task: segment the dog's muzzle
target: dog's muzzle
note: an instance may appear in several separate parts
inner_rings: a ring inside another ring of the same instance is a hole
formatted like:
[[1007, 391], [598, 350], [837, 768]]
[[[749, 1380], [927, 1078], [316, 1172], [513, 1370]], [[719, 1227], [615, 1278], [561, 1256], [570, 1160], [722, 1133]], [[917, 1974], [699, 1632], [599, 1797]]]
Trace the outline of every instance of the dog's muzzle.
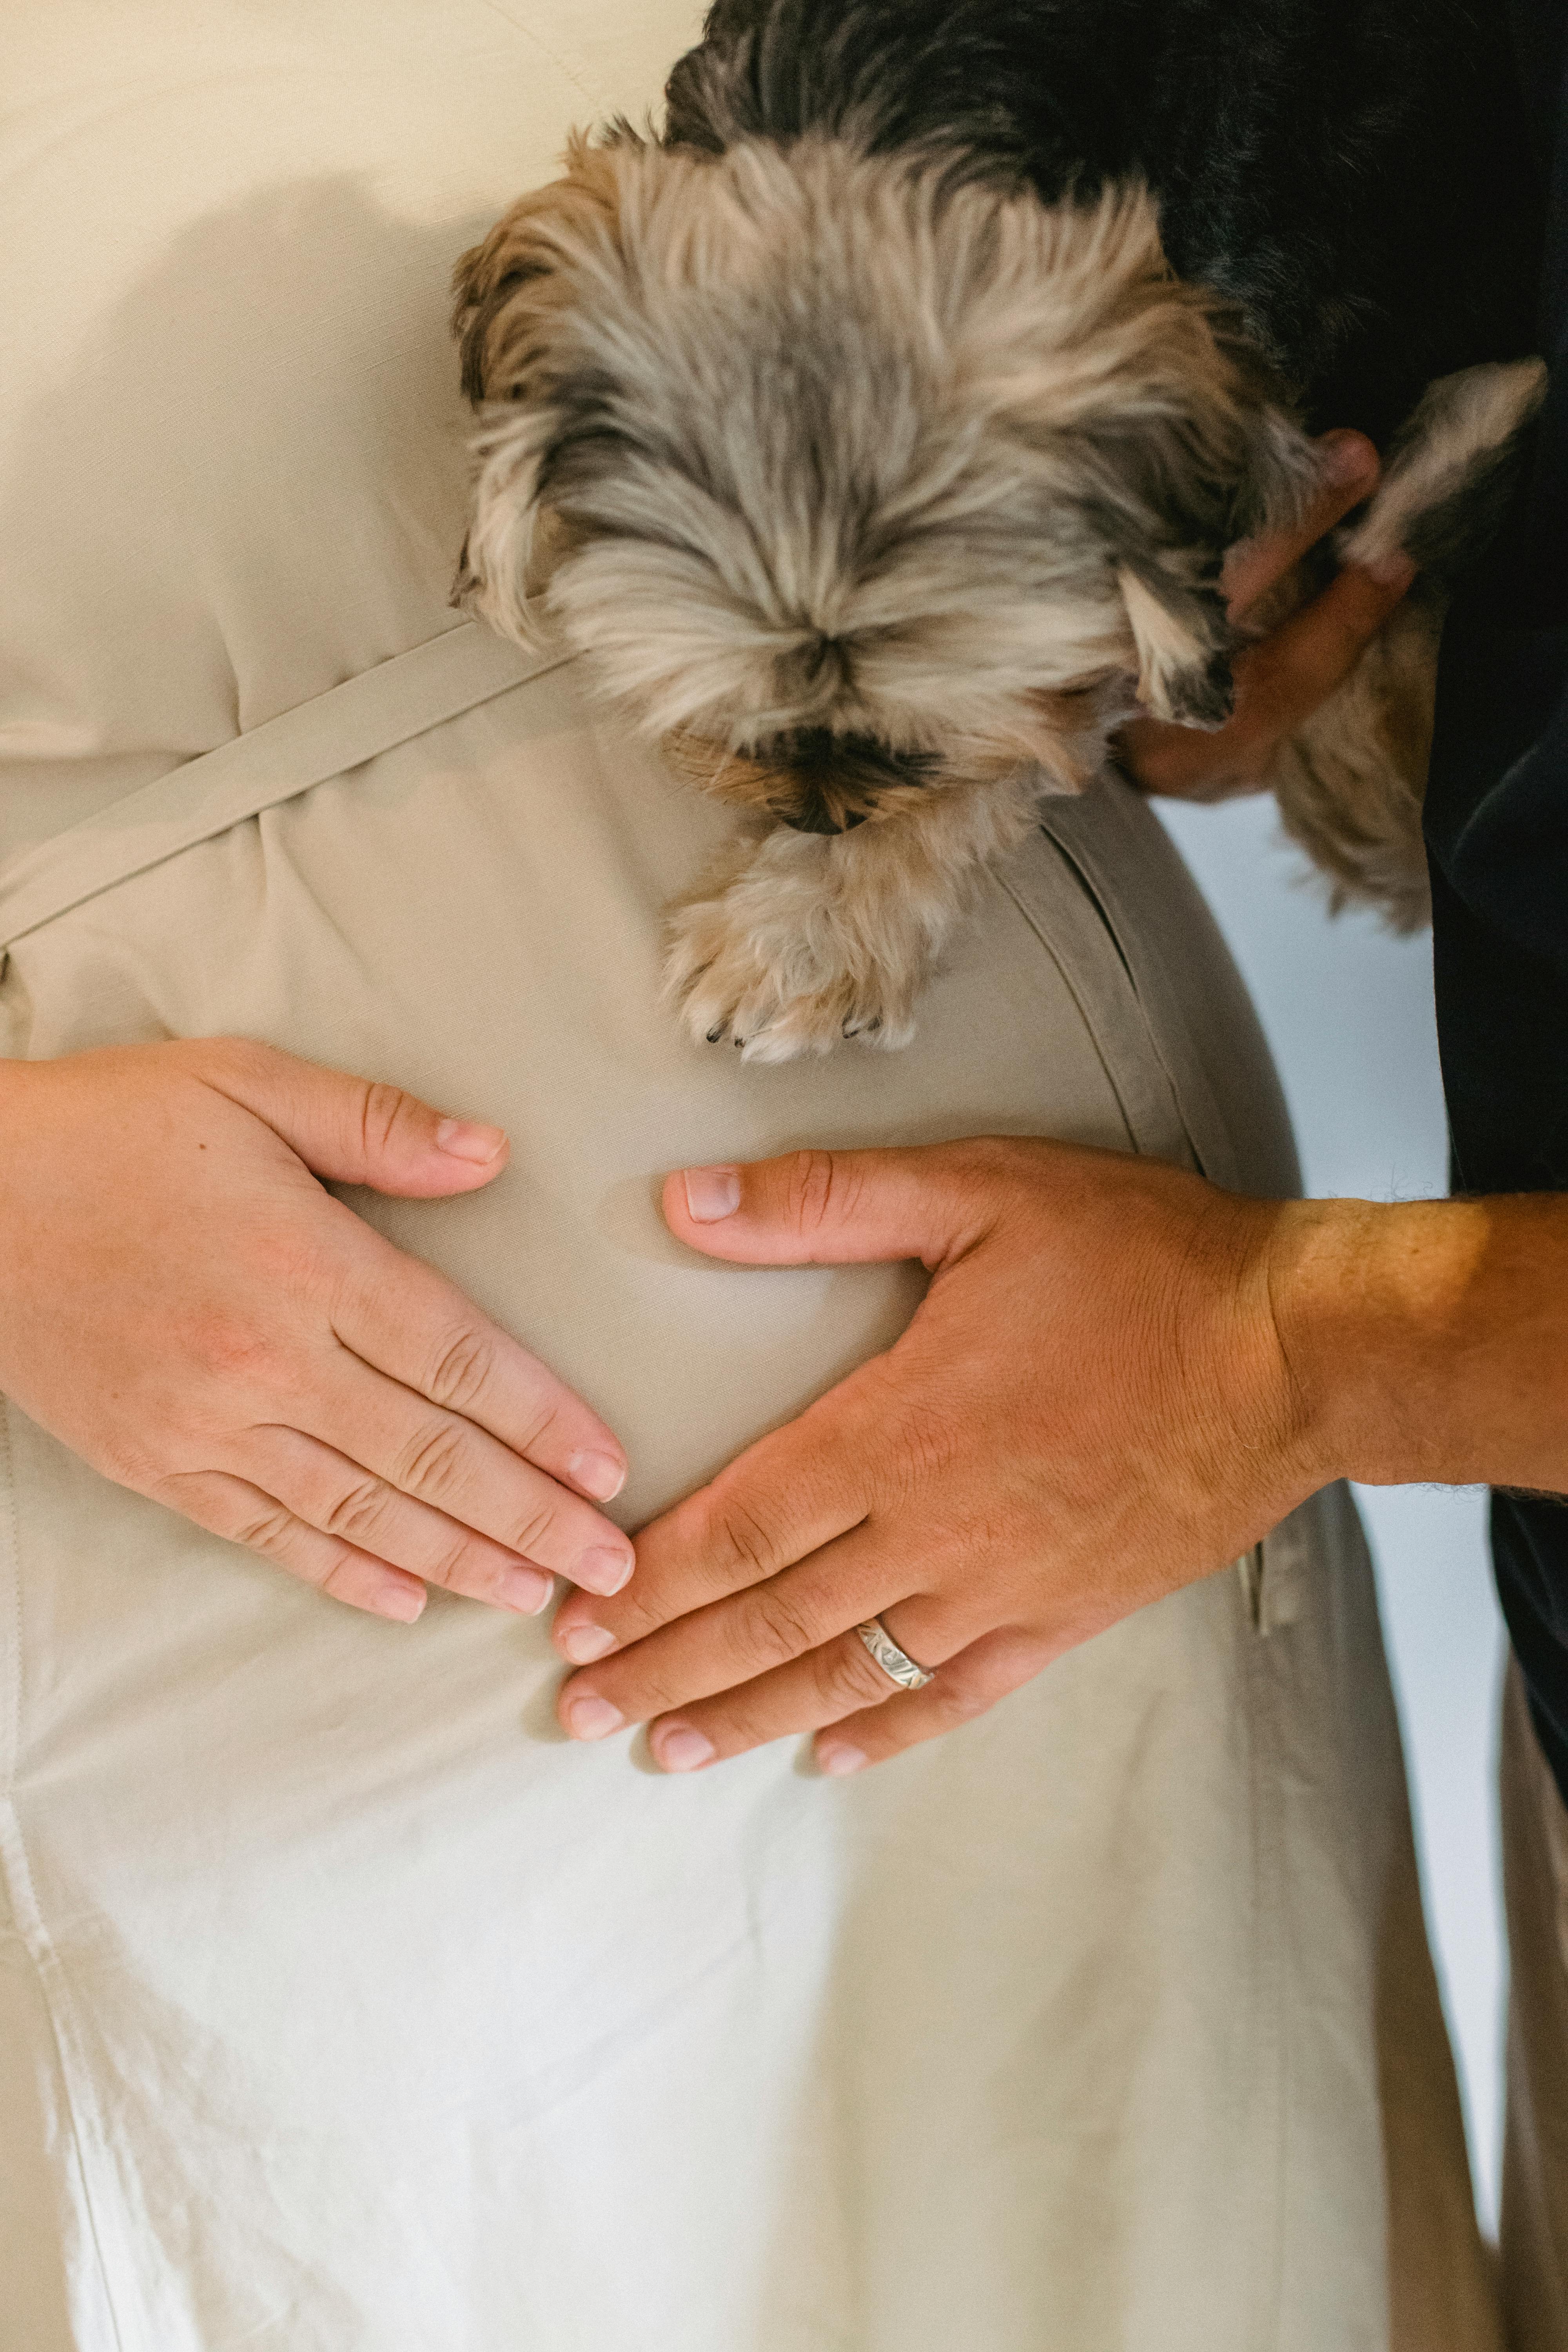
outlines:
[[831, 837], [857, 828], [873, 814], [879, 795], [891, 787], [921, 786], [930, 781], [939, 763], [931, 753], [896, 751], [870, 737], [836, 734], [826, 729], [808, 729], [778, 739], [761, 755], [786, 773], [794, 789], [788, 800], [771, 803], [781, 821], [792, 830]]

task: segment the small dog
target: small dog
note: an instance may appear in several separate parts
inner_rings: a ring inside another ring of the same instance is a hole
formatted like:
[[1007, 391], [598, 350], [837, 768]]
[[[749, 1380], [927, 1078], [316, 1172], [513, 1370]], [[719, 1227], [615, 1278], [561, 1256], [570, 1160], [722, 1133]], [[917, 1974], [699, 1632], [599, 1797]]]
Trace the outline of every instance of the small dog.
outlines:
[[[1384, 448], [1384, 481], [1339, 552], [1362, 561], [1407, 549], [1424, 578], [1349, 681], [1280, 757], [1274, 778], [1287, 824], [1348, 897], [1375, 899], [1405, 928], [1426, 912], [1420, 825], [1436, 638], [1447, 585], [1496, 529], [1545, 374], [1531, 352], [1542, 214], [1496, 0], [717, 0], [700, 43], [674, 68], [661, 137], [618, 123], [571, 145], [564, 178], [521, 198], [457, 269], [464, 390], [479, 408], [472, 517], [456, 597], [524, 644], [558, 632], [687, 779], [742, 813], [732, 851], [673, 919], [668, 983], [693, 1034], [778, 1062], [854, 1037], [897, 1047], [980, 866], [1023, 837], [1043, 793], [1079, 790], [1133, 709], [1210, 729], [1228, 716], [1237, 646], [1218, 579], [1228, 544], [1299, 517], [1317, 478], [1310, 432], [1351, 423]], [[1304, 566], [1257, 625], [1313, 593], [1322, 562]]]

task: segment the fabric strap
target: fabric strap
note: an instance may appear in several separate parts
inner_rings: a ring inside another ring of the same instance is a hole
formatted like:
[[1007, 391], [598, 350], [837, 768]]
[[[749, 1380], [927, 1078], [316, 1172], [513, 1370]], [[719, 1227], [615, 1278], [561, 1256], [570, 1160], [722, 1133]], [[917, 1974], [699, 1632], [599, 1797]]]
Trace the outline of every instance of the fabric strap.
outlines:
[[[531, 657], [479, 623], [461, 624], [195, 759], [0, 868], [0, 960], [21, 940], [109, 888], [575, 658], [559, 648]], [[1237, 1181], [1235, 1150], [1205, 1069], [1201, 1043], [1188, 1033], [1171, 965], [1180, 952], [1180, 908], [1170, 916], [1177, 936], [1165, 940], [1159, 913], [1168, 895], [1145, 871], [1152, 856], [1168, 865], [1173, 853], [1127, 789], [1110, 778], [1083, 798], [1050, 797], [1041, 806], [1042, 827], [1081, 879], [1089, 898], [1078, 911], [1057, 892], [1041, 907], [1021, 876], [1004, 885], [1067, 975], [1116, 1086], [1136, 1149], [1163, 1157], [1184, 1129], [1198, 1169], [1224, 1185]], [[1154, 1044], [1156, 1062], [1129, 1042], [1145, 1034]], [[1142, 1015], [1130, 1021], [1121, 989], [1129, 985]], [[1120, 965], [1107, 966], [1103, 933], [1115, 942]]]
[[176, 768], [102, 812], [37, 846], [0, 872], [0, 956], [26, 936], [108, 888], [571, 660], [573, 655], [556, 649], [531, 658], [479, 624], [465, 622]]

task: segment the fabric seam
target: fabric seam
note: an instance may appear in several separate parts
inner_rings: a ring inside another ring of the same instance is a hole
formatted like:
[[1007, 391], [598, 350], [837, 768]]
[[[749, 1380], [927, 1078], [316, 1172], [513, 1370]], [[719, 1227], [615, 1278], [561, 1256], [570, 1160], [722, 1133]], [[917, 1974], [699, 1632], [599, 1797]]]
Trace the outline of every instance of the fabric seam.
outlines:
[[[1115, 1065], [1109, 1054], [1092, 1007], [1086, 1002], [1066, 961], [1004, 872], [994, 877], [1057, 969], [1078, 1010], [1112, 1092], [1133, 1153], [1145, 1156]], [[1147, 1015], [1121, 951], [1097, 897], [1089, 887], [1077, 862], [1044, 825], [1039, 830], [1068, 871], [1106, 931], [1126, 977], [1142, 1029], [1168, 1087], [1178, 1122], [1197, 1166], [1198, 1155], [1179, 1094], [1149, 1029]]]
[[483, 5], [531, 45], [538, 53], [554, 65], [592, 106], [603, 111], [608, 106], [607, 95], [604, 90], [591, 87], [579, 69], [551, 47], [532, 26], [521, 21], [499, 0], [483, 0]]
[[1281, 1887], [1283, 1830], [1275, 1800], [1279, 1780], [1274, 1750], [1273, 1688], [1277, 1656], [1274, 1645], [1253, 1636], [1247, 1643], [1250, 1759], [1255, 1844], [1254, 1883], [1258, 1903], [1255, 2029], [1266, 2109], [1258, 2135], [1269, 2170], [1263, 2225], [1258, 2232], [1254, 2339], [1260, 2347], [1279, 2346], [1283, 2330], [1284, 2244], [1289, 2170], [1289, 2021], [1282, 1968]]
[[[1080, 859], [1074, 848], [1058, 835], [1047, 822], [1042, 826], [1070, 867], [1100, 919], [1122, 965], [1142, 1018], [1150, 1048], [1170, 1087], [1198, 1173], [1215, 1181], [1190, 1120], [1172, 1056], [1150, 1013], [1135, 965], [1124, 947], [1105, 896], [1089, 867]], [[1165, 984], [1161, 993], [1169, 1012], [1181, 1018], [1180, 1002], [1152, 939], [1140, 940], [1140, 953]], [[1201, 1067], [1194, 1055], [1189, 1056], [1195, 1073]]]

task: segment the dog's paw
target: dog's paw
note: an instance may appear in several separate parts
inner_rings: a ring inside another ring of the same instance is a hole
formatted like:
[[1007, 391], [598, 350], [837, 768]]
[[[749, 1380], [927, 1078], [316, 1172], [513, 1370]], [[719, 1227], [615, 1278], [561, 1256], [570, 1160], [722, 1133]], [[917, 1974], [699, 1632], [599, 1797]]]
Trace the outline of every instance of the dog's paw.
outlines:
[[817, 944], [808, 947], [771, 942], [738, 920], [723, 897], [686, 907], [671, 919], [665, 987], [693, 1039], [713, 1045], [727, 1043], [749, 1061], [777, 1063], [826, 1054], [847, 1039], [888, 1050], [902, 1048], [916, 1033], [908, 1007], [894, 1007], [873, 976], [854, 977]]

